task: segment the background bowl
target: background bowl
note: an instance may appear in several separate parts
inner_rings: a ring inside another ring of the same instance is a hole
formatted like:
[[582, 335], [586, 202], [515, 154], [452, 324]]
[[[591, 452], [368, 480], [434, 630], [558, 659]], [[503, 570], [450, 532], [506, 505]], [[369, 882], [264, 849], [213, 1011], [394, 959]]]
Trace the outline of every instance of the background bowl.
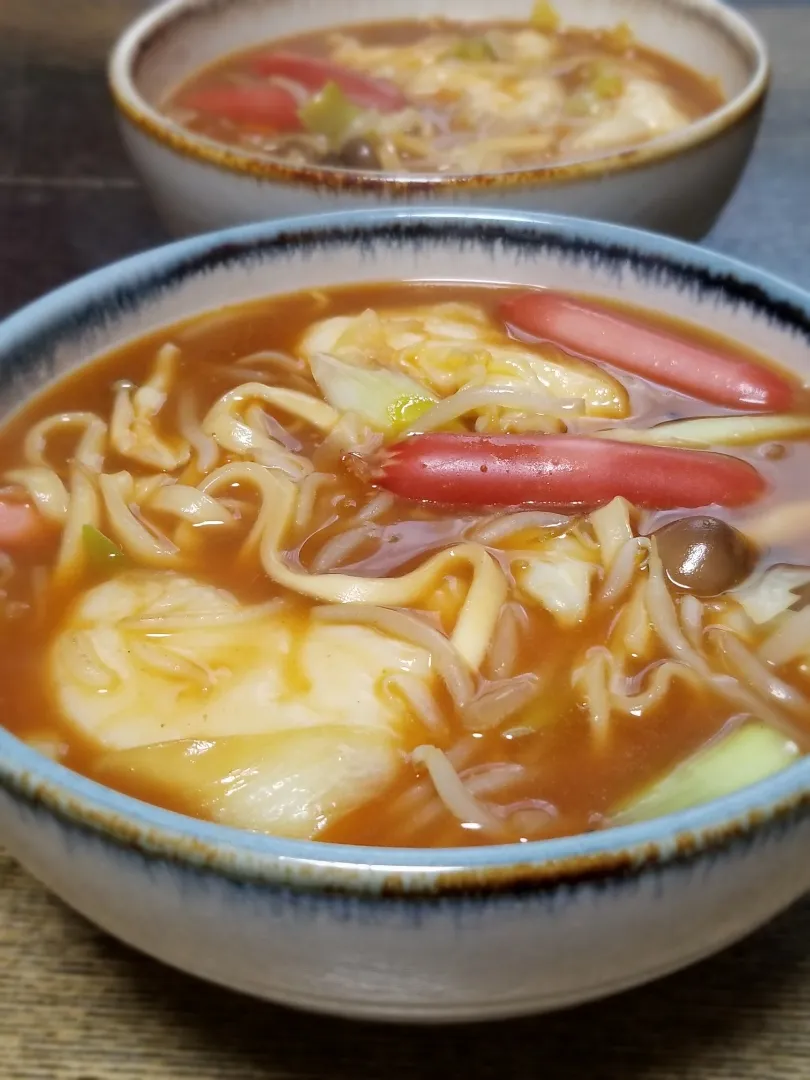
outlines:
[[[724, 107], [678, 132], [633, 149], [574, 164], [475, 176], [450, 177], [386, 176], [292, 167], [194, 135], [161, 114], [157, 107], [169, 91], [206, 63], [261, 41], [326, 26], [380, 20], [380, 0], [170, 0], [145, 14], [122, 35], [110, 58], [110, 83], [126, 144], [169, 230], [182, 234], [292, 214], [373, 206], [393, 202], [463, 203], [560, 212], [631, 224], [696, 239], [708, 230], [735, 187], [752, 149], [768, 80], [767, 49], [757, 32], [741, 15], [716, 0], [558, 0], [563, 22], [597, 28], [627, 21], [641, 41], [720, 81], [728, 100]], [[400, 19], [439, 14], [461, 20], [527, 18], [531, 0], [501, 0], [495, 12], [489, 0], [385, 0], [385, 18]]]
[[[275, 1001], [351, 1016], [430, 1022], [501, 1017], [560, 1007], [611, 993], [684, 966], [734, 941], [793, 901], [810, 886], [810, 758], [755, 786], [702, 807], [640, 825], [535, 843], [449, 850], [355, 848], [279, 839], [191, 819], [141, 803], [72, 773], [0, 730], [0, 840], [33, 874], [82, 914], [124, 941], [187, 972]], [[367, 212], [265, 224], [188, 240], [129, 259], [60, 289], [0, 324], [0, 412], [103, 349], [182, 318], [230, 303], [306, 287], [406, 278], [511, 282], [601, 293], [700, 322], [743, 340], [810, 379], [810, 294], [726, 258], [673, 241], [612, 226], [521, 213], [401, 211]]]

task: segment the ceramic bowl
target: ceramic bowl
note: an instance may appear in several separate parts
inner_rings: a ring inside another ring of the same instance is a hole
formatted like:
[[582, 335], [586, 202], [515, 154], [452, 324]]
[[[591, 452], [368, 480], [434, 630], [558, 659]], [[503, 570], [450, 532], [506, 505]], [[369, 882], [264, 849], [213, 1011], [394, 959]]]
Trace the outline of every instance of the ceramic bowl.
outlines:
[[[178, 235], [293, 214], [371, 207], [393, 203], [472, 204], [565, 213], [625, 223], [694, 239], [704, 235], [733, 191], [755, 140], [768, 79], [767, 49], [757, 32], [741, 15], [716, 0], [559, 0], [558, 7], [566, 23], [596, 27], [628, 21], [642, 42], [667, 53], [721, 83], [728, 100], [724, 107], [681, 131], [633, 149], [574, 164], [490, 174], [446, 177], [386, 176], [289, 166], [191, 134], [162, 114], [158, 107], [169, 91], [205, 64], [262, 40], [344, 23], [380, 20], [380, 0], [170, 0], [143, 15], [122, 35], [110, 59], [110, 83], [126, 144], [167, 227]], [[385, 0], [385, 18], [400, 19], [439, 14], [461, 20], [493, 18], [490, 0]], [[525, 19], [531, 0], [501, 0], [496, 9], [499, 18]]]
[[[543, 842], [447, 850], [376, 849], [290, 841], [182, 817], [105, 788], [50, 761], [0, 729], [0, 840], [29, 871], [83, 915], [127, 943], [187, 972], [273, 1001], [348, 1016], [404, 1021], [454, 1021], [511, 1016], [572, 1005], [664, 975], [726, 946], [783, 909], [810, 886], [810, 757], [774, 777], [714, 803], [647, 823]], [[0, 326], [0, 410], [6, 411], [53, 377], [144, 332], [207, 310], [276, 292], [375, 280], [492, 280], [605, 294], [696, 321], [749, 343], [810, 379], [810, 294], [712, 252], [620, 227], [515, 212], [398, 210], [315, 217], [251, 226], [185, 241], [133, 258], [70, 284], [21, 311]]]

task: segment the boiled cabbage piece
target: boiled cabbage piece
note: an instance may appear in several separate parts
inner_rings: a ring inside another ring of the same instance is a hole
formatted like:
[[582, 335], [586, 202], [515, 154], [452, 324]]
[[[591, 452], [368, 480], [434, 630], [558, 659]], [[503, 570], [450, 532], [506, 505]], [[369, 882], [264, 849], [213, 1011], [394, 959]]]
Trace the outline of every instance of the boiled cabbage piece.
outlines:
[[99, 761], [101, 778], [112, 784], [134, 777], [154, 790], [164, 790], [171, 800], [182, 783], [182, 803], [218, 822], [294, 838], [311, 839], [343, 815], [379, 794], [395, 773], [401, 761], [395, 744], [384, 734], [335, 725], [284, 731], [270, 735], [232, 736], [214, 740], [176, 740], [108, 754]]
[[597, 120], [566, 140], [564, 145], [566, 150], [581, 152], [600, 152], [615, 146], [626, 145], [630, 146], [648, 139], [665, 135], [689, 125], [689, 118], [675, 106], [666, 87], [647, 79], [630, 78], [625, 85], [624, 90], [615, 107], [608, 115]]
[[543, 70], [553, 57], [555, 46], [551, 37], [529, 29], [513, 33], [502, 33], [477, 39], [487, 60], [483, 64], [479, 55], [467, 55], [464, 46], [470, 42], [454, 35], [434, 34], [408, 45], [383, 45], [362, 43], [346, 35], [336, 39], [332, 59], [342, 65], [393, 81], [401, 87], [410, 100], [424, 105], [437, 101], [457, 119], [465, 121], [471, 126], [495, 119], [503, 125], [515, 120], [530, 121], [536, 126], [554, 121], [564, 101], [565, 93], [561, 83]]
[[[385, 368], [406, 374], [428, 393], [446, 397], [467, 386], [511, 387], [534, 391], [556, 401], [580, 402], [586, 415], [619, 418], [628, 415], [629, 405], [625, 388], [601, 368], [545, 345], [533, 347], [513, 341], [483, 310], [473, 304], [447, 303], [377, 311], [370, 309], [356, 316], [338, 316], [315, 323], [304, 333], [297, 350], [312, 366], [317, 379], [317, 357], [328, 356], [369, 371]], [[330, 389], [325, 383], [321, 388], [331, 404]]]
[[383, 677], [401, 672], [430, 677], [430, 658], [425, 651], [392, 639], [368, 627], [310, 621], [305, 611], [282, 605], [244, 606], [232, 594], [173, 572], [129, 571], [85, 593], [68, 613], [51, 644], [48, 676], [60, 714], [103, 752], [104, 773], [141, 775], [151, 790], [164, 789], [173, 802], [225, 823], [290, 836], [310, 836], [386, 788], [404, 758], [423, 736], [401, 702], [380, 690]]
[[571, 628], [584, 620], [589, 611], [593, 582], [599, 572], [598, 555], [586, 548], [572, 535], [566, 534], [549, 540], [536, 554], [521, 553], [513, 570], [518, 584], [527, 600], [539, 604], [549, 612], [563, 628]]

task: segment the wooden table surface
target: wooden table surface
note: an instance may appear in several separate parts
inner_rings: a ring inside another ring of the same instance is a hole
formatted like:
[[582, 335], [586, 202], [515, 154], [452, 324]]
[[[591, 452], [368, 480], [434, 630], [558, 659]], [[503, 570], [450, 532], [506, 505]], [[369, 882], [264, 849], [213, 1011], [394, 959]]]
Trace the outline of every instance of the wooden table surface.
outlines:
[[[133, 953], [101, 934], [46, 893], [0, 851], [0, 1080], [220, 1080], [359, 1080], [431, 1078], [476, 1080], [810, 1080], [810, 901], [797, 906], [748, 941], [684, 973], [610, 1001], [551, 1017], [470, 1028], [402, 1029], [343, 1023], [294, 1014], [208, 987]], [[135, 0], [0, 0], [0, 315], [80, 273], [166, 239], [119, 146], [103, 82], [103, 57], [116, 32], [143, 4]], [[758, 148], [737, 193], [706, 243], [810, 287], [810, 0], [740, 2], [771, 43], [775, 80]]]

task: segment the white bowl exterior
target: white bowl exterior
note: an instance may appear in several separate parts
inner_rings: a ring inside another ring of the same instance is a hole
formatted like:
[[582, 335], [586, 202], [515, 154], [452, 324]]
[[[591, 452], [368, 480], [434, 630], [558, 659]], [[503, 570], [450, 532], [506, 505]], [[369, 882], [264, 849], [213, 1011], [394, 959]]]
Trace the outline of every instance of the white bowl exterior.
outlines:
[[[645, 166], [554, 184], [528, 181], [419, 192], [418, 201], [438, 205], [468, 204], [560, 213], [622, 223], [695, 239], [705, 235], [731, 194], [748, 159], [758, 129], [760, 109], [755, 109], [739, 122], [690, 149]], [[255, 178], [203, 162], [175, 151], [123, 118], [124, 141], [167, 227], [175, 236], [295, 214], [370, 207], [408, 198], [400, 190], [394, 194]], [[170, 22], [134, 63], [133, 83], [145, 101], [157, 107], [170, 91], [202, 65], [262, 40], [326, 26], [380, 19], [379, 0], [237, 0], [233, 4], [199, 8]], [[735, 34], [734, 21], [712, 0], [560, 0], [558, 7], [566, 23], [596, 27], [628, 21], [641, 42], [665, 52], [720, 83], [729, 99], [741, 93], [765, 59]], [[467, 20], [493, 18], [489, 0], [442, 0], [438, 7], [446, 17]], [[386, 19], [425, 17], [436, 13], [438, 0], [386, 0]], [[501, 0], [498, 18], [525, 19], [529, 0]]]
[[687, 864], [532, 894], [431, 900], [339, 898], [242, 883], [142, 855], [67, 826], [40, 810], [28, 809], [0, 791], [0, 835], [12, 854], [35, 876], [78, 912], [126, 943], [166, 963], [207, 980], [278, 1003], [355, 1018], [428, 1022], [493, 1019], [556, 1009], [610, 994], [664, 975], [711, 954], [747, 934], [810, 889], [810, 819], [793, 828], [786, 826]]
[[[557, 184], [524, 183], [484, 188], [441, 189], [419, 194], [419, 203], [440, 206], [466, 205], [548, 212], [590, 217], [693, 239], [704, 236], [729, 198], [750, 154], [760, 119], [756, 111], [712, 140], [674, 157], [631, 170], [601, 177]], [[403, 201], [402, 197], [383, 197], [372, 191], [319, 188], [277, 180], [263, 181], [215, 167], [180, 154], [148, 136], [124, 118], [122, 127], [125, 143], [149, 191], [161, 219], [173, 236], [192, 235], [206, 230], [295, 215], [375, 207]]]

